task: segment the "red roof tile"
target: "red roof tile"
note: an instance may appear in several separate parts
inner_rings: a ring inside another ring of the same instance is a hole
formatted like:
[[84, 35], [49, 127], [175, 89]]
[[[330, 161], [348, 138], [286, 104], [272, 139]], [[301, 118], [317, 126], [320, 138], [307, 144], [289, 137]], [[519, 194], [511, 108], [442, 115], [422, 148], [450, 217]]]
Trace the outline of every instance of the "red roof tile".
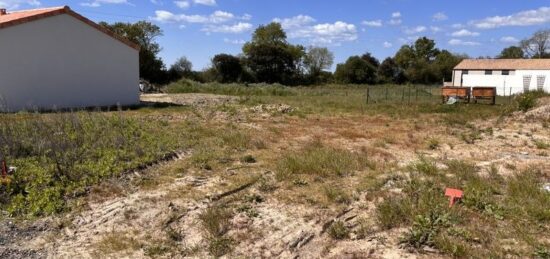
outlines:
[[467, 70], [465, 69], [474, 70], [483, 70], [487, 69], [500, 70], [550, 70], [550, 59], [465, 59], [457, 65], [454, 69], [459, 70]]
[[81, 21], [110, 36], [135, 49], [139, 49], [138, 45], [124, 38], [117, 35], [104, 27], [99, 25], [92, 21], [73, 11], [67, 6], [60, 7], [56, 7], [39, 9], [26, 10], [11, 12], [0, 16], [0, 29], [1, 29], [21, 24], [45, 18], [63, 14], [68, 14]]

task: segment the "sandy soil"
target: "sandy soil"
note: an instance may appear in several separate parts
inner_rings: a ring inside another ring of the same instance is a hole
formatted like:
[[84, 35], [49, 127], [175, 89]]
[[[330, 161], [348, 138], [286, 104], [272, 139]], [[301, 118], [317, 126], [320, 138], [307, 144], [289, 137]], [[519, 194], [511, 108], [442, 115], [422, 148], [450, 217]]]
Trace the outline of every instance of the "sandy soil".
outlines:
[[[440, 159], [460, 159], [474, 161], [478, 166], [487, 170], [494, 165], [504, 174], [534, 165], [550, 170], [549, 156], [535, 146], [534, 140], [544, 140], [550, 143], [550, 129], [542, 126], [540, 120], [549, 114], [550, 106], [542, 106], [525, 114], [515, 114], [498, 124], [496, 119], [476, 123], [477, 129], [485, 129], [473, 143], [467, 143], [459, 137], [465, 129], [449, 129], [445, 127], [435, 127], [421, 118], [417, 120], [394, 120], [380, 116], [371, 117], [355, 116], [297, 118], [284, 116], [292, 107], [277, 105], [256, 107], [246, 111], [248, 119], [244, 120], [242, 114], [216, 116], [219, 121], [238, 117], [241, 127], [250, 128], [264, 133], [270, 144], [268, 150], [258, 151], [260, 156], [267, 153], [279, 153], [295, 149], [314, 139], [353, 151], [366, 150], [375, 161], [392, 162], [404, 167], [422, 155]], [[0, 255], [9, 258], [37, 257], [60, 258], [138, 258], [147, 257], [145, 243], [163, 243], [171, 233], [178, 233], [182, 238], [176, 242], [182, 251], [162, 256], [179, 258], [187, 256], [201, 258], [208, 257], [198, 220], [199, 213], [217, 201], [217, 195], [231, 184], [226, 171], [206, 175], [201, 172], [189, 171], [176, 176], [154, 188], [132, 190], [105, 200], [91, 201], [86, 209], [72, 213], [61, 219], [49, 219], [35, 223], [26, 229], [31, 234], [13, 235], [9, 241], [0, 242]], [[353, 231], [361, 227], [360, 219], [372, 220], [374, 204], [361, 196], [346, 207], [322, 210], [317, 207], [291, 203], [284, 203], [275, 196], [265, 196], [264, 202], [251, 204], [259, 216], [253, 218], [242, 212], [233, 217], [229, 234], [239, 241], [228, 257], [273, 258], [430, 258], [443, 256], [427, 249], [423, 254], [411, 253], [399, 246], [399, 236], [406, 230], [374, 231], [364, 238], [359, 238], [353, 234], [349, 240], [333, 241], [326, 232], [327, 225], [336, 220], [342, 221]], [[235, 102], [236, 98], [211, 95], [155, 95], [142, 96], [142, 100], [149, 102], [167, 102], [195, 106], [211, 105]], [[138, 243], [137, 248], [113, 253], [103, 251], [100, 246], [109, 236]], [[229, 171], [232, 175], [263, 175], [267, 178], [273, 177], [270, 169], [261, 163], [256, 166]], [[176, 166], [186, 160], [189, 154], [185, 153], [173, 160], [137, 173], [145, 174]], [[231, 200], [235, 196], [258, 192], [256, 184], [223, 198]], [[434, 150], [427, 148], [426, 141], [430, 138], [437, 138], [441, 144]], [[57, 229], [50, 226], [60, 221], [66, 222]], [[12, 231], [3, 230], [2, 233], [16, 233]], [[391, 130], [391, 139], [386, 138]], [[40, 229], [45, 224], [50, 227]], [[28, 233], [21, 230], [15, 232]]]

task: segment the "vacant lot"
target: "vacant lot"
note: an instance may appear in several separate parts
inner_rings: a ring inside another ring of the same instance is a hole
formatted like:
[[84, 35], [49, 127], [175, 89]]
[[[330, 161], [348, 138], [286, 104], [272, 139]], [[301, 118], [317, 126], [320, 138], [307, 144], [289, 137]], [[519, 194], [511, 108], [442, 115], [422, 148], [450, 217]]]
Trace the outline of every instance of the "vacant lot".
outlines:
[[[175, 103], [181, 106], [143, 108], [129, 111], [2, 115], [2, 121], [10, 121], [0, 132], [3, 153], [17, 170], [2, 191], [3, 224], [0, 228], [0, 257], [199, 257], [353, 258], [358, 257], [393, 258], [473, 257], [477, 258], [530, 257], [548, 258], [550, 254], [550, 100], [546, 97], [535, 99], [531, 95], [513, 100], [505, 99], [498, 105], [443, 105], [425, 87], [420, 98], [409, 101], [366, 102], [365, 88], [339, 86], [307, 88], [290, 88], [271, 86], [199, 86], [171, 85], [171, 91], [187, 94], [143, 96], [147, 102]], [[445, 187], [464, 189], [464, 198], [451, 209], [444, 194]], [[37, 124], [42, 131], [31, 131]]]

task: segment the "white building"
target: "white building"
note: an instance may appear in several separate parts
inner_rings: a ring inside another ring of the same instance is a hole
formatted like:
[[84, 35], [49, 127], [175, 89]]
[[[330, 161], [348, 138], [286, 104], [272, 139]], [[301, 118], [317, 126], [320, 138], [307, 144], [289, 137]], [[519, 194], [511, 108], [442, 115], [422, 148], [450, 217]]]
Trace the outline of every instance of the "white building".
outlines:
[[550, 93], [550, 59], [465, 59], [454, 68], [452, 86], [476, 87], [490, 86], [497, 88], [497, 95], [505, 95], [521, 93], [525, 91], [538, 90], [543, 90]]
[[27, 109], [46, 109], [139, 104], [139, 47], [80, 15], [66, 7], [61, 7], [10, 12], [0, 8], [0, 103], [3, 111], [17, 111]]

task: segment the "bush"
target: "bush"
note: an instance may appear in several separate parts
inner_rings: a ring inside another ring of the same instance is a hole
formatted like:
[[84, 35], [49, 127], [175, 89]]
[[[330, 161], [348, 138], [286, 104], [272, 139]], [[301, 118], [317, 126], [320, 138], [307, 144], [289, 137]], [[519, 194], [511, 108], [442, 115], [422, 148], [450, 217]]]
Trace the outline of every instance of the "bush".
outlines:
[[449, 219], [449, 214], [445, 214], [436, 208], [436, 209], [429, 211], [429, 213], [425, 215], [420, 215], [416, 216], [413, 226], [409, 233], [404, 236], [402, 242], [408, 246], [416, 248], [420, 248], [424, 246], [434, 247], [436, 239], [442, 229], [450, 226]]
[[329, 236], [334, 239], [339, 240], [345, 239], [349, 237], [349, 231], [347, 227], [345, 226], [344, 222], [340, 221], [336, 221], [329, 227], [328, 232]]
[[537, 102], [538, 98], [545, 95], [545, 93], [540, 91], [531, 91], [522, 94], [516, 97], [515, 101], [519, 110], [525, 112], [535, 107]]

